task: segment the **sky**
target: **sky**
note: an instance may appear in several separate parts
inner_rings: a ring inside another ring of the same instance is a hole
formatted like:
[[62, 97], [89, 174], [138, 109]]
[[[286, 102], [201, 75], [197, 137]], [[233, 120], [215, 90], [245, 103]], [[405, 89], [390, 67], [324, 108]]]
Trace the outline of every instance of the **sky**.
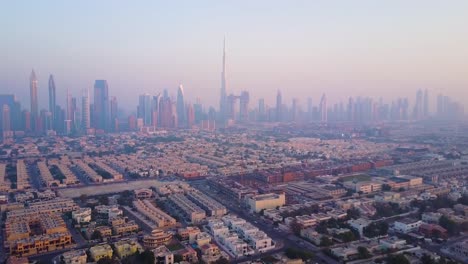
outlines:
[[277, 90], [281, 90], [285, 101], [289, 104], [295, 96], [304, 107], [310, 95], [316, 105], [324, 92], [330, 102], [346, 101], [348, 96], [368, 96], [390, 100], [404, 95], [413, 100], [417, 89], [429, 89], [433, 103], [438, 93], [450, 95], [468, 106], [468, 0], [403, 0], [381, 1], [369, 0], [343, 1], [276, 1], [252, 0], [226, 1], [143, 1], [93, 0], [70, 1], [53, 0], [30, 1], [16, 0], [0, 2], [0, 93], [15, 93], [25, 107], [29, 109], [29, 75], [33, 68], [39, 80], [39, 92], [40, 108], [47, 108], [47, 83], [49, 74], [54, 74], [57, 87], [58, 103], [64, 105], [67, 88], [75, 96], [80, 97], [83, 89], [92, 89], [95, 79], [107, 79], [110, 95], [118, 98], [119, 106], [130, 112], [135, 111], [139, 94], [147, 93], [156, 94], [166, 89], [175, 96], [178, 85], [183, 83], [187, 100], [194, 102], [198, 96], [205, 105], [218, 106], [221, 72], [223, 37], [227, 39], [227, 61], [228, 93], [250, 92], [252, 107], [256, 106], [258, 98], [265, 98], [266, 103], [273, 106]]

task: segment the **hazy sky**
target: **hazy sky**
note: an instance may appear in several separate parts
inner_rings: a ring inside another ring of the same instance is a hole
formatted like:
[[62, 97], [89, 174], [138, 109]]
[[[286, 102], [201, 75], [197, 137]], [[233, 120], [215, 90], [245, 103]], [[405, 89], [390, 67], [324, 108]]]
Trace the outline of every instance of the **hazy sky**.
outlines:
[[468, 105], [468, 1], [464, 0], [402, 0], [380, 1], [371, 0], [315, 1], [251, 1], [103, 1], [28, 1], [17, 0], [0, 2], [0, 93], [16, 93], [25, 107], [29, 107], [29, 74], [33, 67], [39, 79], [40, 108], [47, 108], [47, 80], [50, 73], [55, 75], [59, 103], [63, 104], [67, 87], [75, 96], [80, 96], [80, 90], [92, 87], [95, 79], [107, 79], [110, 86], [110, 94], [117, 96], [121, 107], [135, 111], [139, 93], [157, 93], [166, 88], [174, 95], [180, 82], [184, 85], [187, 98], [193, 102], [199, 96], [205, 104], [218, 106], [223, 36], [227, 35], [228, 57], [228, 92], [250, 91], [253, 106], [257, 105], [257, 98], [264, 97], [268, 105], [273, 105], [276, 92], [280, 88], [287, 103], [296, 96], [304, 106], [307, 96], [312, 96], [315, 105], [324, 91], [331, 102], [345, 100], [348, 95], [394, 98], [401, 95], [413, 100], [416, 89], [429, 88], [432, 96], [440, 92], [455, 96]]

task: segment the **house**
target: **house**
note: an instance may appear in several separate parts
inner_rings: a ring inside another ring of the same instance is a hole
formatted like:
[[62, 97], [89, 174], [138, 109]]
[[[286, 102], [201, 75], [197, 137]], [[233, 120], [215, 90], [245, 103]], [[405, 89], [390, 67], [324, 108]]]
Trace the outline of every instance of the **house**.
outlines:
[[420, 225], [419, 230], [422, 233], [427, 237], [433, 237], [442, 238], [446, 238], [447, 236], [447, 230], [439, 225], [437, 224], [428, 224], [424, 223]]
[[363, 236], [363, 232], [364, 228], [371, 224], [372, 222], [372, 221], [361, 218], [353, 220], [351, 220], [348, 221], [348, 224], [354, 229], [359, 232], [360, 236]]
[[399, 220], [394, 222], [394, 230], [401, 233], [405, 234], [418, 230], [422, 223], [422, 221], [421, 220], [406, 218]]

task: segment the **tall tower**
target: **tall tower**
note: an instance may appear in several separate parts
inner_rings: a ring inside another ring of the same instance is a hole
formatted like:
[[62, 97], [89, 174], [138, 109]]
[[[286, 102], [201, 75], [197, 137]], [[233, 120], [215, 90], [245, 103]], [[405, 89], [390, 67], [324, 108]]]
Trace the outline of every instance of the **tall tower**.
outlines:
[[226, 120], [226, 114], [227, 94], [226, 67], [226, 40], [224, 37], [223, 46], [223, 55], [222, 66], [221, 81], [220, 102], [220, 120], [224, 123]]
[[33, 126], [35, 132], [36, 130], [36, 123], [38, 120], [38, 94], [37, 96], [38, 82], [34, 70], [32, 70], [30, 77], [30, 98], [31, 110], [30, 108], [32, 122]]
[[3, 132], [11, 131], [11, 118], [10, 107], [6, 104], [3, 105], [2, 114], [2, 128]]
[[137, 117], [142, 119], [145, 126], [150, 126], [152, 123], [152, 116], [151, 105], [152, 107], [151, 96], [148, 94], [144, 94], [139, 96], [139, 104], [137, 108]]
[[109, 103], [108, 88], [108, 84], [106, 80], [96, 80], [94, 87], [94, 127], [97, 129], [105, 130], [105, 131], [109, 130], [109, 123], [110, 119], [109, 112]]
[[186, 127], [187, 123], [187, 116], [185, 104], [184, 99], [184, 93], [183, 86], [181, 85], [179, 85], [177, 95], [177, 102], [176, 109], [178, 121], [178, 126], [181, 127]]
[[118, 102], [116, 97], [114, 96], [112, 96], [110, 102], [110, 111], [111, 129], [114, 133], [115, 132], [119, 131], [118, 118]]
[[429, 114], [429, 94], [428, 89], [426, 89], [424, 90], [423, 103], [423, 110], [424, 118], [428, 118]]
[[327, 101], [326, 96], [327, 95], [323, 94], [320, 103], [320, 110], [321, 122], [327, 122], [328, 118], [327, 113]]
[[54, 78], [52, 74], [49, 77], [48, 85], [49, 97], [49, 112], [50, 112], [52, 116], [51, 120], [53, 127], [53, 129], [56, 129], [56, 121], [57, 117], [56, 112], [56, 88]]
[[278, 90], [276, 100], [276, 121], [278, 122], [282, 121], [282, 95], [280, 90]]
[[249, 92], [247, 91], [243, 91], [240, 96], [240, 111], [239, 115], [240, 117], [240, 121], [245, 122], [247, 122], [249, 118], [249, 98], [250, 100]]
[[85, 130], [90, 128], [91, 126], [90, 104], [89, 91], [89, 89], [87, 89], [83, 92], [82, 103], [82, 123], [83, 127]]

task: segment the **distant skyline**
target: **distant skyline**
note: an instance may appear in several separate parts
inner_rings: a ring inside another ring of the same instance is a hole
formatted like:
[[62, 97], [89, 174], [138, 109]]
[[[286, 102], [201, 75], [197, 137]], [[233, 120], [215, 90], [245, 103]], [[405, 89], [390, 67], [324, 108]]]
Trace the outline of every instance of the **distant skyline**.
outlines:
[[0, 7], [0, 59], [0, 93], [15, 93], [24, 107], [29, 108], [29, 76], [33, 68], [38, 80], [39, 109], [48, 109], [48, 82], [50, 73], [54, 75], [57, 103], [65, 106], [67, 88], [74, 97], [81, 98], [83, 89], [92, 89], [95, 80], [104, 79], [108, 81], [110, 96], [117, 96], [121, 108], [135, 113], [139, 94], [149, 93], [154, 95], [168, 89], [172, 97], [176, 97], [179, 84], [183, 84], [185, 101], [193, 103], [199, 96], [204, 104], [218, 109], [221, 83], [223, 37], [226, 36], [227, 92], [239, 94], [243, 89], [250, 92], [252, 106], [256, 105], [259, 98], [265, 98], [265, 103], [274, 107], [277, 90], [282, 90], [283, 103], [291, 104], [292, 98], [297, 97], [303, 108], [307, 106], [307, 97], [312, 96], [314, 105], [318, 105], [322, 94], [326, 93], [330, 105], [338, 101], [346, 102], [348, 96], [368, 96], [390, 100], [398, 96], [407, 96], [414, 102], [417, 89], [429, 89], [431, 96], [431, 110], [434, 111], [435, 99], [438, 93], [448, 94], [468, 106], [468, 1], [407, 1], [399, 0], [382, 2], [368, 1], [181, 1], [174, 2], [144, 1], [133, 3], [126, 1], [9, 1]]

